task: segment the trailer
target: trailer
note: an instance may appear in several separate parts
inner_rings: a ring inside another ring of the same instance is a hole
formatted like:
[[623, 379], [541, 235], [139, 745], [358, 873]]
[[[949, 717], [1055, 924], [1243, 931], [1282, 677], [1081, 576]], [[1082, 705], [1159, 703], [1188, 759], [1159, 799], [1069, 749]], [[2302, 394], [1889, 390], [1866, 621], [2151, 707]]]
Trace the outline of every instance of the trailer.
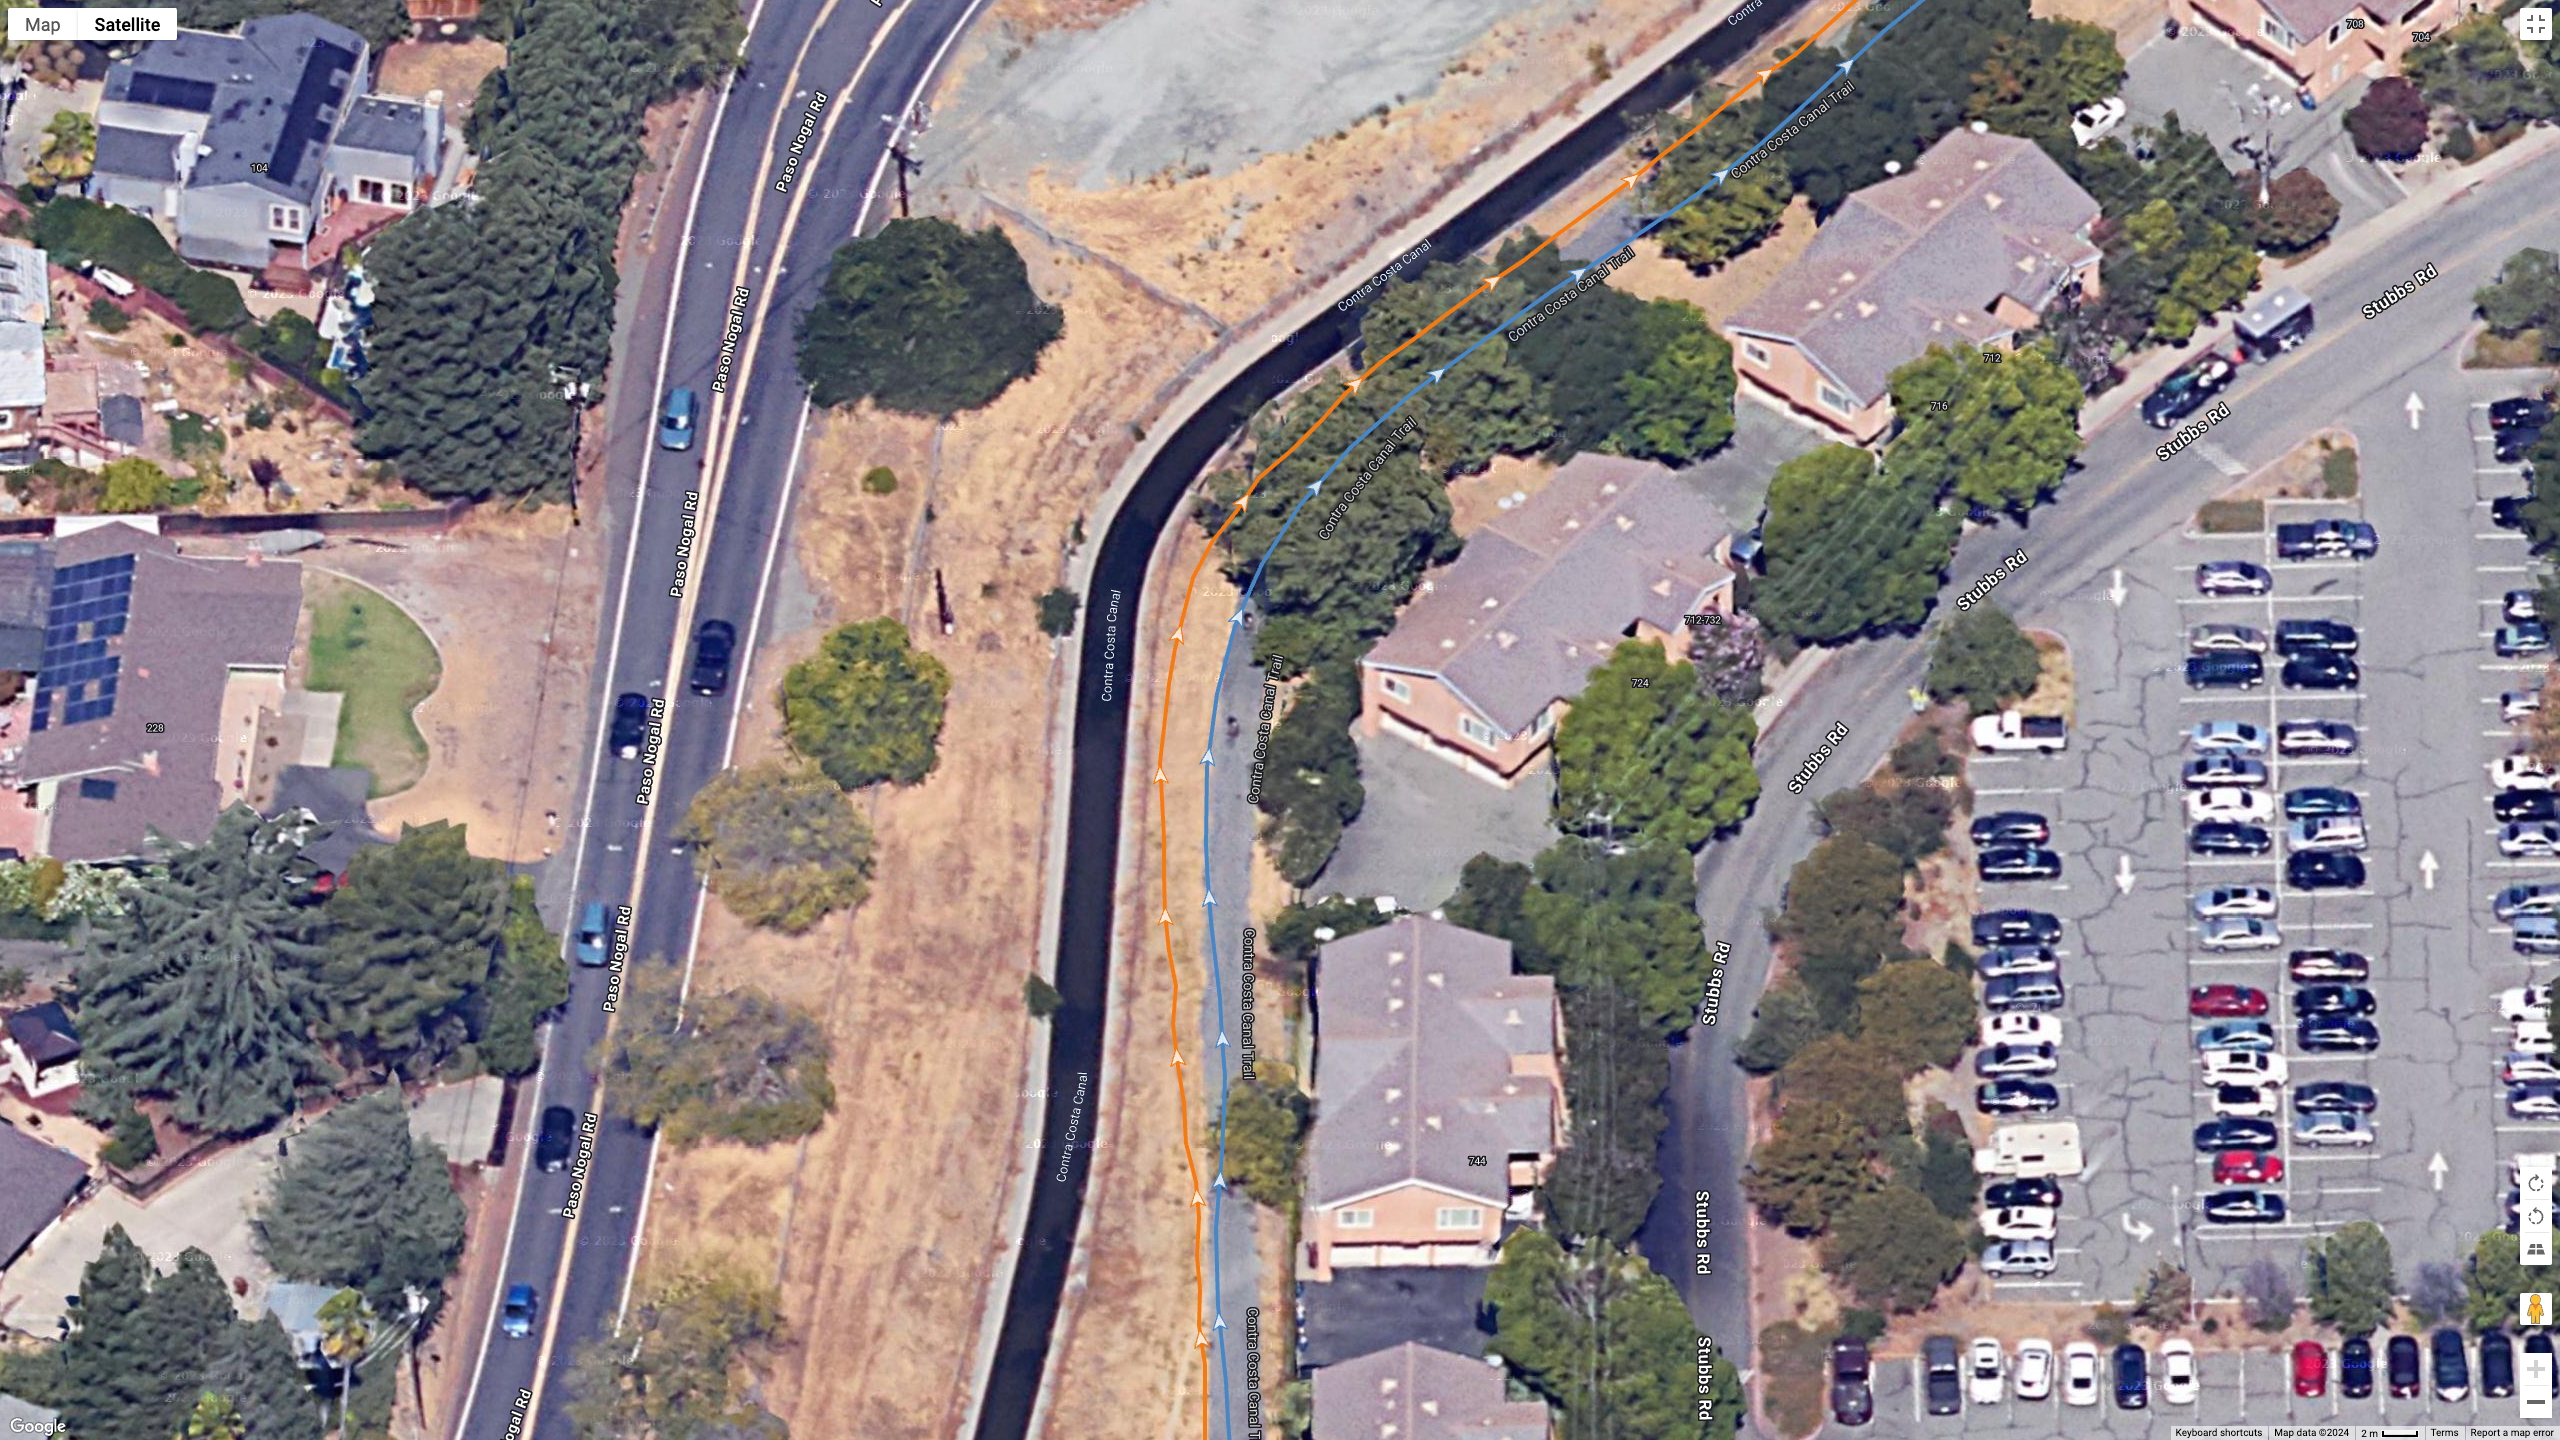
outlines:
[[2254, 359], [2264, 360], [2298, 347], [2315, 328], [2315, 314], [2310, 300], [2288, 285], [2266, 292], [2236, 322], [2235, 333], [2244, 351]]

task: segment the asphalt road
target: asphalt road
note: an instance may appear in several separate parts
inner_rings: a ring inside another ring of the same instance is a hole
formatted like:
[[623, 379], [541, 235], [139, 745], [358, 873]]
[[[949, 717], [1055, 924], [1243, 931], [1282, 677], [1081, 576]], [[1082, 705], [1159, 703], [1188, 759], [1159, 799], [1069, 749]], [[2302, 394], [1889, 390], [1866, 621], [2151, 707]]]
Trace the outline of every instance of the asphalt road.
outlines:
[[[751, 664], [790, 495], [806, 408], [792, 353], [793, 321], [821, 283], [833, 248], [895, 201], [875, 201], [893, 129], [982, 0], [913, 0], [887, 7], [836, 0], [765, 0], [752, 12], [746, 66], [691, 138], [660, 219], [659, 243], [626, 284], [612, 389], [604, 513], [587, 517], [608, 549], [610, 594], [593, 681], [597, 757], [573, 849], [574, 905], [629, 906], [628, 964], [683, 963], [699, 926], [699, 882], [670, 834], [690, 795], [726, 764], [739, 711], [773, 681]], [[569, 1440], [563, 1381], [578, 1343], [611, 1330], [625, 1301], [654, 1156], [651, 1137], [609, 1111], [601, 1117], [591, 1161], [557, 1174], [528, 1173], [527, 1153], [538, 1109], [557, 1103], [590, 1113], [596, 1091], [588, 1062], [621, 984], [619, 965], [577, 971], [567, 1011], [546, 1037], [546, 1062], [522, 1109], [510, 1159], [520, 1176], [501, 1282], [535, 1284], [543, 1309], [532, 1337], [507, 1339], [490, 1314], [456, 1436]], [[698, 698], [683, 686], [684, 635], [709, 618], [736, 625], [741, 653], [725, 695]], [[630, 690], [666, 701], [657, 754], [621, 761], [602, 746], [612, 696]], [[660, 394], [691, 387], [707, 406], [694, 447], [673, 453], [653, 444]], [[788, 152], [807, 117], [816, 119], [795, 173]]]
[[[2169, 463], [2152, 457], [2160, 436], [2128, 415], [2098, 429], [2085, 446], [2082, 469], [2025, 529], [2003, 525], [1967, 535], [1950, 573], [1975, 576], [2022, 547], [2029, 565], [2000, 583], [1996, 599], [2031, 624], [2055, 624], [2065, 606], [2101, 591], [2132, 548], [2183, 528], [2198, 504], [2229, 484], [2228, 466], [2245, 471], [2274, 460], [2323, 423], [2387, 424], [2411, 386], [2443, 386], [2470, 320], [2469, 296], [2510, 252], [2548, 234], [2552, 219], [2535, 199], [2560, 192], [2560, 158], [2544, 156], [2436, 211], [2306, 287], [2320, 315], [2319, 331], [2302, 350], [2249, 371], [2226, 397], [2234, 417]], [[1733, 944], [1717, 1024], [1694, 1028], [1675, 1054], [1669, 1130], [1659, 1160], [1665, 1190], [1639, 1240], [1651, 1261], [1680, 1285], [1700, 1328], [1740, 1364], [1749, 1364], [1746, 1225], [1739, 1179], [1746, 1151], [1742, 1078], [1730, 1056], [1765, 980], [1770, 952], [1760, 917], [1780, 904], [1786, 873], [1817, 839], [1812, 803], [1831, 788], [1852, 783], [1882, 761], [1925, 664], [1921, 645], [1887, 640], [1837, 652], [1773, 725], [1759, 746], [1764, 798], [1740, 837], [1708, 848], [1701, 860], [1699, 908], [1707, 939]], [[2390, 535], [2394, 491], [2431, 484], [2469, 488], [2465, 476], [2394, 473], [2367, 465], [2368, 507]], [[1835, 720], [1850, 730], [1813, 787], [1790, 797], [1783, 784]], [[2426, 263], [2438, 265], [2439, 278], [2371, 321], [2357, 308]], [[1701, 1193], [1710, 1219], [1710, 1275], [1696, 1276], [1694, 1223]], [[2430, 724], [2476, 730], [2467, 681], [2460, 714], [2433, 700]], [[2461, 426], [2465, 404], [2449, 393], [2431, 406], [2428, 423]], [[2473, 779], [2462, 800], [2474, 822], [2483, 806]], [[2084, 867], [2070, 878], [2094, 886], [2099, 877]], [[2465, 611], [2461, 646], [2476, 650]], [[2465, 574], [2459, 592], [2466, 605], [2475, 587]]]

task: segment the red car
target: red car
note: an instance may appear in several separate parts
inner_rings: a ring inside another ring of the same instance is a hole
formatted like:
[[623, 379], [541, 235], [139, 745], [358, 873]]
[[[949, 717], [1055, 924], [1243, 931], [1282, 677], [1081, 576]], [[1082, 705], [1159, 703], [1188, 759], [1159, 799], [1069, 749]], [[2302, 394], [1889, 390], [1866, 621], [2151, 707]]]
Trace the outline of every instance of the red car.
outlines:
[[2259, 1018], [2269, 1014], [2270, 1004], [2268, 994], [2256, 988], [2226, 983], [2194, 987], [2190, 993], [2190, 1014], [2197, 1018]]
[[2304, 1340], [2296, 1344], [2293, 1351], [2293, 1386], [2295, 1395], [2303, 1397], [2316, 1397], [2324, 1395], [2327, 1389], [2328, 1356], [2325, 1347], [2316, 1340]]
[[2282, 1180], [2285, 1163], [2275, 1153], [2246, 1150], [2222, 1151], [2216, 1155], [2213, 1169], [2214, 1181], [2219, 1185], [2256, 1185], [2269, 1184]]

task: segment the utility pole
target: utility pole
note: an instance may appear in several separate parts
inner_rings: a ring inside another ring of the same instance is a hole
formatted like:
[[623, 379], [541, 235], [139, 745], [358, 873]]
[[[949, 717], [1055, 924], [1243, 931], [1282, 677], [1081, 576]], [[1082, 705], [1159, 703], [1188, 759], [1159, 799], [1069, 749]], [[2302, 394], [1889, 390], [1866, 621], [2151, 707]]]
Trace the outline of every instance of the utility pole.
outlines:
[[896, 168], [897, 190], [900, 219], [910, 218], [910, 198], [908, 181], [910, 173], [920, 173], [923, 164], [910, 156], [902, 142], [892, 146], [888, 153]]

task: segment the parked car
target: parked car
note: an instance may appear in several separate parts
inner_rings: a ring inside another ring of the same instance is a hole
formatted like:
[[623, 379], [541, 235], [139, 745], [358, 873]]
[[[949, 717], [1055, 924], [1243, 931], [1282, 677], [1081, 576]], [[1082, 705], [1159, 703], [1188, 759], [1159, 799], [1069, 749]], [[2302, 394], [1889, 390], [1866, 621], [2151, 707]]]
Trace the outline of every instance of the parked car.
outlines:
[[1974, 1067], [1978, 1077], [1989, 1079], [2050, 1074], [2058, 1069], [2058, 1054], [2051, 1045], [2013, 1046], [2003, 1044], [1980, 1050], [1975, 1054]]
[[2338, 1360], [2338, 1381], [2341, 1396], [2348, 1399], [2368, 1398], [2374, 1390], [2374, 1359], [2372, 1341], [2360, 1335], [2346, 1339], [2340, 1346]]
[[622, 759], [636, 758], [640, 754], [647, 735], [650, 707], [646, 696], [636, 692], [624, 692], [616, 698], [608, 743], [615, 754]]
[[2355, 654], [2359, 647], [2359, 637], [2355, 627], [2342, 621], [2326, 618], [2289, 618], [2278, 622], [2275, 637], [2275, 648], [2282, 654], [2326, 653]]
[[2173, 429], [2179, 421], [2203, 408], [2215, 396], [2230, 385], [2238, 372], [2228, 358], [2213, 353], [2169, 376], [2144, 399], [2139, 410], [2145, 423], [2157, 429]]
[[2278, 752], [2286, 756], [2323, 757], [2347, 756], [2356, 752], [2358, 741], [2357, 731], [2350, 722], [2332, 720], [2301, 719], [2284, 721], [2278, 724], [2276, 738]]
[[2295, 851], [2318, 850], [2362, 850], [2366, 847], [2367, 837], [2361, 816], [2354, 815], [2305, 816], [2289, 823], [2287, 836], [2288, 846]]
[[2491, 1330], [2482, 1334], [2478, 1342], [2479, 1388], [2483, 1398], [2498, 1399], [2512, 1395], [2515, 1390], [2515, 1370], [2512, 1339], [2502, 1330]]
[[2300, 850], [2288, 857], [2286, 865], [2286, 882], [2289, 887], [2300, 890], [2356, 889], [2364, 885], [2368, 876], [2362, 858], [2346, 850]]
[[2500, 828], [2499, 847], [2502, 855], [2515, 858], [2548, 858], [2560, 855], [2560, 822], [2544, 821], [2510, 822]]
[[2359, 952], [2324, 947], [2293, 951], [2288, 960], [2288, 977], [2297, 982], [2335, 981], [2360, 982], [2369, 978], [2371, 968], [2369, 958]]
[[2488, 408], [2488, 419], [2494, 433], [2522, 429], [2540, 429], [2548, 424], [2554, 413], [2552, 404], [2541, 396], [2522, 396], [2492, 402]]
[[2208, 790], [2187, 792], [2186, 807], [2190, 822], [2224, 821], [2242, 824], [2260, 824], [2274, 818], [2276, 807], [2275, 799], [2265, 791], [2236, 787], [2218, 787]]
[[2500, 716], [2502, 721], [2511, 724], [2537, 715], [2542, 708], [2540, 691], [2535, 689], [2504, 691], [2500, 697]]
[[537, 1169], [547, 1173], [554, 1173], [566, 1169], [574, 1153], [579, 1124], [577, 1113], [568, 1106], [552, 1105], [541, 1112], [534, 1149], [534, 1162]]
[[2293, 1100], [2295, 1109], [2300, 1113], [2333, 1112], [2364, 1114], [2374, 1111], [2378, 1104], [2378, 1094], [2372, 1086], [2363, 1083], [2343, 1081], [2317, 1081], [2295, 1086]]
[[2189, 790], [2223, 786], [2260, 787], [2269, 784], [2269, 772], [2263, 760], [2229, 752], [2212, 752], [2189, 759], [2182, 768], [2182, 782]]
[[2230, 720], [2214, 720], [2197, 723], [2189, 732], [2189, 746], [2200, 752], [2227, 752], [2251, 755], [2263, 755], [2269, 746], [2266, 728], [2250, 722]]
[[2070, 127], [2076, 145], [2082, 149], [2089, 149], [2099, 144], [2119, 127], [2128, 113], [2125, 101], [2117, 97], [2109, 97], [2082, 105], [2071, 114]]
[[2361, 800], [2354, 794], [2338, 787], [2324, 786], [2306, 786], [2287, 791], [2283, 798], [2284, 812], [2288, 818], [2328, 815], [2361, 815]]
[[2053, 1240], [2058, 1229], [2058, 1213], [2050, 1209], [2031, 1207], [2019, 1207], [1985, 1212], [1978, 1217], [1978, 1223], [1986, 1237], [1996, 1240]]
[[2273, 584], [2272, 574], [2265, 567], [2251, 562], [2235, 560], [2206, 561], [2197, 567], [2195, 578], [2196, 587], [2200, 594], [2261, 596], [2269, 593]]
[[2266, 887], [2242, 885], [2214, 887], [2196, 893], [2191, 899], [2191, 913], [2198, 919], [2237, 915], [2272, 916], [2278, 911], [2276, 894]]
[[2058, 1086], [2048, 1082], [2020, 1079], [2000, 1079], [1978, 1085], [1974, 1093], [1977, 1112], [1987, 1115], [2041, 1114], [2060, 1110], [2062, 1099]]
[[2501, 1081], [2509, 1085], [2540, 1080], [2560, 1081], [2560, 1056], [2525, 1050], [2510, 1050], [2503, 1058], [2499, 1070]]
[[2000, 846], [1981, 851], [1977, 862], [1981, 880], [1986, 882], [2007, 881], [2051, 880], [2061, 877], [2062, 859], [2053, 851], [2031, 846]]
[[2295, 1396], [2308, 1398], [2326, 1395], [2328, 1386], [2328, 1355], [2325, 1347], [2317, 1340], [2306, 1339], [2296, 1343], [2292, 1352], [2292, 1388]]
[[1985, 982], [1981, 1004], [1985, 1009], [1996, 1012], [2048, 1012], [2060, 1009], [2065, 1002], [2065, 990], [2058, 975], [2051, 973], [2003, 976]]
[[692, 660], [688, 668], [688, 685], [695, 695], [714, 697], [724, 693], [729, 683], [735, 640], [735, 628], [725, 620], [704, 620], [697, 628], [694, 639]]
[[2001, 1278], [2025, 1277], [2032, 1278], [2051, 1275], [2055, 1267], [2054, 1246], [2051, 1240], [2024, 1239], [1995, 1241], [1982, 1253], [1982, 1265], [1986, 1274]]
[[2254, 1018], [2266, 1015], [2270, 1007], [2269, 996], [2262, 990], [2232, 983], [2216, 983], [2191, 988], [2189, 995], [2190, 1015], [2196, 1018]]
[[2051, 1014], [2029, 1013], [1993, 1013], [1982, 1016], [1978, 1026], [1978, 1044], [1982, 1046], [2035, 1044], [2059, 1046], [2063, 1039], [2061, 1022]]
[[2212, 622], [2191, 626], [2189, 633], [2189, 648], [2192, 653], [2206, 653], [2220, 651], [2243, 651], [2263, 654], [2269, 647], [2268, 635], [2252, 626], [2235, 623]]
[[2194, 1128], [2194, 1147], [2203, 1154], [2234, 1150], [2264, 1151], [2276, 1147], [2279, 1142], [2277, 1126], [2265, 1120], [2225, 1118], [2205, 1122]]
[[2050, 1341], [2040, 1338], [2029, 1338], [2018, 1343], [2012, 1381], [2012, 1391], [2016, 1399], [2024, 1401], [2041, 1401], [2050, 1397], [2053, 1391], [2058, 1360]]
[[2197, 1403], [2200, 1388], [2198, 1363], [2194, 1343], [2182, 1338], [2173, 1338], [2163, 1342], [2160, 1353], [2159, 1378], [2160, 1398], [2164, 1404], [2185, 1406]]
[[2294, 560], [2346, 558], [2365, 559], [2378, 553], [2378, 532], [2367, 522], [2336, 518], [2315, 521], [2279, 524], [2276, 528], [2275, 543], [2279, 558]]
[[2491, 788], [2501, 791], [2551, 791], [2560, 786], [2560, 773], [2532, 754], [2518, 753], [2502, 757], [2489, 766]]
[[517, 1339], [530, 1337], [539, 1307], [538, 1292], [532, 1284], [518, 1282], [509, 1286], [503, 1297], [500, 1327], [505, 1337]]
[[2116, 1347], [2113, 1358], [2116, 1403], [2120, 1409], [2135, 1410], [2147, 1408], [2149, 1401], [2146, 1352], [2139, 1344], [2128, 1341]]
[[589, 901], [581, 908], [573, 937], [573, 954], [578, 965], [589, 967], [602, 967], [608, 963], [609, 926], [606, 907], [601, 901]]
[[2209, 1192], [2202, 1200], [2203, 1217], [2209, 1222], [2221, 1224], [2274, 1224], [2284, 1222], [2288, 1212], [2285, 1197], [2269, 1191], [2244, 1189]]
[[2331, 652], [2305, 652], [2295, 654], [2285, 660], [2281, 674], [2282, 683], [2289, 688], [2330, 691], [2351, 689], [2360, 683], [2360, 669], [2353, 659]]
[[2560, 796], [2543, 790], [2526, 790], [2509, 788], [2499, 790], [2492, 798], [2493, 817], [2500, 822], [2517, 821], [2547, 821], [2560, 820]]
[[2529, 496], [2509, 495], [2492, 498], [2490, 509], [2491, 522], [2496, 528], [2519, 531], [2527, 530], [2524, 508]]
[[2203, 949], [2210, 951], [2236, 951], [2276, 948], [2282, 944], [2282, 937], [2273, 921], [2260, 916], [2222, 916], [2201, 922], [2198, 942]]
[[2552, 999], [2552, 987], [2548, 985], [2527, 985], [2506, 989], [2498, 996], [2498, 1008], [2502, 1020], [2511, 1023], [2547, 1017]]
[[2289, 1077], [2289, 1059], [2271, 1051], [2218, 1049], [2199, 1053], [2200, 1083], [2211, 1086], [2234, 1084], [2253, 1087], [2283, 1084]]
[[2379, 1029], [2371, 1020], [2350, 1016], [2306, 1016], [2297, 1023], [2296, 1044], [2299, 1050], [2316, 1053], [2368, 1053], [2380, 1047]]
[[2516, 658], [2551, 653], [2552, 643], [2549, 629], [2541, 621], [2524, 621], [2501, 626], [2493, 634], [2493, 649], [2500, 658]]
[[1924, 1338], [1923, 1353], [1927, 1411], [1934, 1416], [1960, 1413], [1962, 1406], [1961, 1369], [1954, 1337], [1939, 1335]]
[[2413, 1336], [2394, 1335], [2386, 1343], [2386, 1381], [2389, 1393], [2394, 1398], [2411, 1398], [2420, 1394], [2422, 1387], [2421, 1354], [2419, 1343]]
[[2454, 1402], [2467, 1398], [2471, 1389], [2467, 1355], [2461, 1331], [2446, 1326], [2435, 1331], [2431, 1340], [2433, 1379], [2436, 1397], [2439, 1401]]
[[2194, 826], [2189, 832], [2188, 847], [2191, 854], [2198, 856], [2251, 856], [2267, 854], [2273, 847], [2272, 833], [2263, 826], [2227, 821], [2209, 821]]
[[2492, 899], [2493, 914], [2501, 921], [2511, 920], [2521, 915], [2545, 915], [2560, 913], [2560, 885], [2520, 883], [2502, 888]]
[[1839, 1336], [1831, 1342], [1831, 1405], [1834, 1421], [1845, 1426], [1861, 1426], [1870, 1422], [1873, 1414], [1872, 1363], [1866, 1341], [1853, 1336]]
[[2517, 953], [2525, 955], [2541, 955], [2560, 954], [2560, 915], [2542, 914], [2518, 914], [2510, 921], [2511, 943]]
[[2251, 1186], [2273, 1184], [2281, 1181], [2284, 1173], [2283, 1159], [2275, 1153], [2250, 1150], [2226, 1150], [2215, 1154], [2212, 1171], [2215, 1184], [2230, 1186]]
[[2080, 1407], [2093, 1406], [2098, 1403], [2101, 1384], [2100, 1353], [2094, 1344], [2082, 1341], [2069, 1344], [2063, 1354], [2063, 1398], [2066, 1404]]
[[2560, 1117], [2560, 1081], [2528, 1081], [2508, 1086], [2506, 1098], [2507, 1112], [2512, 1119], [2546, 1120]]
[[2504, 592], [2501, 603], [2501, 614], [2503, 619], [2513, 622], [2540, 620], [2538, 591], [2528, 589], [2516, 589]]
[[1976, 957], [1976, 971], [1982, 978], [1992, 979], [2015, 975], [2052, 975], [2059, 971], [2059, 959], [2052, 946], [2033, 944], [2002, 944], [1988, 947]]
[[2062, 1198], [2062, 1191], [2058, 1181], [2049, 1177], [2028, 1177], [1994, 1182], [1984, 1188], [1982, 1204], [1988, 1208], [2005, 1208], [2021, 1206], [2058, 1208]]
[[2024, 943], [2049, 946], [2061, 938], [2062, 926], [2058, 918], [2046, 912], [2023, 909], [1999, 909], [1976, 915], [1971, 923], [1973, 942], [1979, 946], [1999, 944]]
[[2215, 1115], [2228, 1118], [2272, 1118], [2280, 1112], [2280, 1090], [2274, 1085], [2218, 1084], [2209, 1091], [2209, 1102]]
[[2264, 1020], [2235, 1020], [2220, 1022], [2206, 1027], [2196, 1034], [2194, 1043], [2199, 1052], [2222, 1050], [2242, 1050], [2273, 1052], [2278, 1048], [2276, 1035], [2271, 1026]]
[[2021, 811], [2001, 811], [1977, 817], [1970, 823], [1969, 832], [1972, 841], [1977, 847], [2003, 844], [2040, 844], [2050, 838], [2050, 823], [2044, 815]]
[[2366, 1114], [2329, 1110], [2321, 1110], [2296, 1114], [2292, 1128], [2297, 1145], [2326, 1148], [2367, 1148], [2375, 1142], [2376, 1132], [2370, 1119]]
[[2183, 664], [2186, 683], [2192, 688], [2240, 690], [2253, 689], [2264, 683], [2265, 663], [2260, 656], [2246, 652], [2217, 652], [2203, 655], [2190, 655]]

